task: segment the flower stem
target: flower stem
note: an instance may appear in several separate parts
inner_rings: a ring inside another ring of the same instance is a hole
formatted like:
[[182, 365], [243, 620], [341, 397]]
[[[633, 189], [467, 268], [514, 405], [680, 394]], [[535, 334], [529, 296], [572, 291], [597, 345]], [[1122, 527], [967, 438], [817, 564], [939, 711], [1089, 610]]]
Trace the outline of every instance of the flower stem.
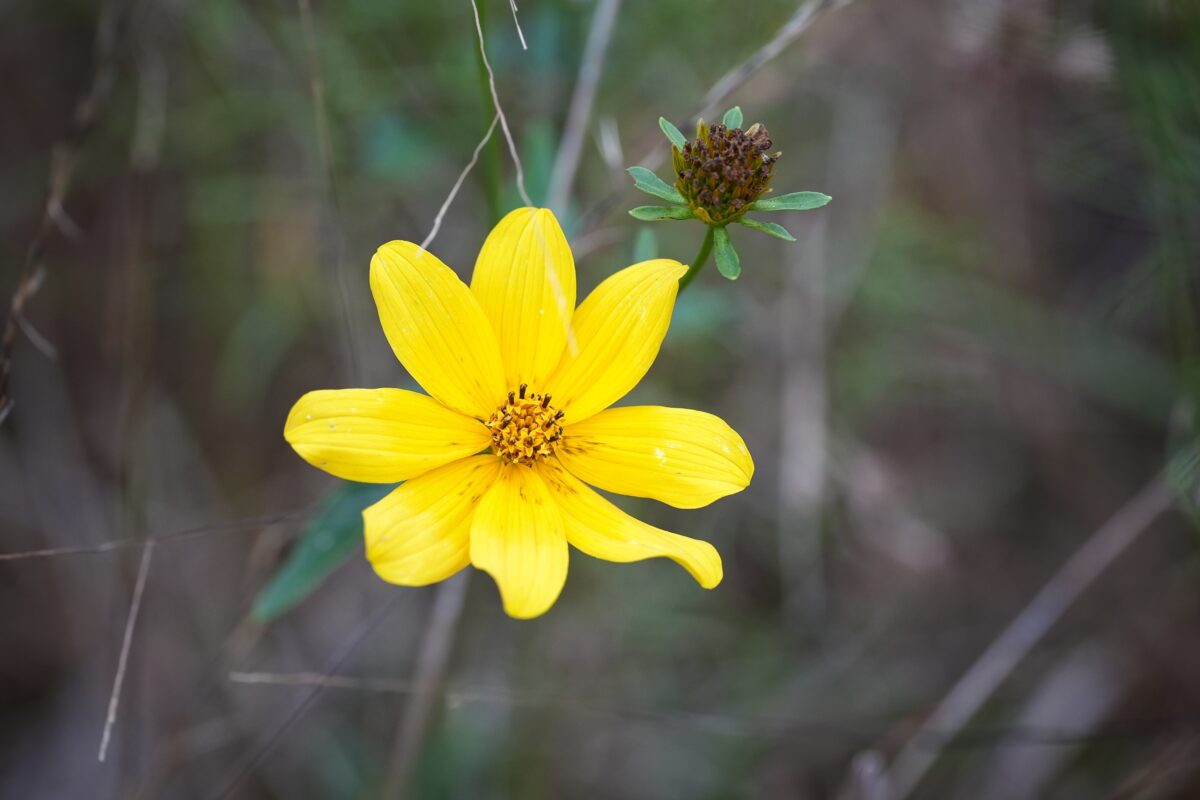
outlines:
[[[499, 136], [494, 136], [484, 150], [482, 175], [485, 194], [492, 225], [499, 221], [503, 213], [501, 179], [502, 152]], [[481, 50], [476, 48], [477, 80], [484, 111], [483, 118], [485, 126], [491, 119], [493, 104], [488, 74]], [[481, 30], [486, 34], [488, 27], [486, 4], [478, 1], [477, 5]]]
[[688, 270], [680, 280], [678, 292], [683, 292], [707, 262], [713, 247], [714, 237], [714, 228], [706, 225], [706, 233], [699, 251]]

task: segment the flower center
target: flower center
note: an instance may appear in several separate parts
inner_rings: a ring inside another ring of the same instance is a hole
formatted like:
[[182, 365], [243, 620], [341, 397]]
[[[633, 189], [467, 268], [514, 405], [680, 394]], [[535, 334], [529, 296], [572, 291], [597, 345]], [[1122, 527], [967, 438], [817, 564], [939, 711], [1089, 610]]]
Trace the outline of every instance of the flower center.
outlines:
[[551, 394], [529, 393], [527, 384], [522, 384], [517, 392], [509, 392], [506, 402], [484, 423], [491, 433], [493, 451], [506, 462], [518, 464], [530, 464], [553, 453], [563, 434], [563, 429], [560, 421], [565, 413], [550, 406]]
[[768, 152], [774, 145], [764, 126], [756, 123], [746, 130], [739, 128], [730, 129], [719, 123], [708, 126], [700, 123], [696, 139], [685, 144], [681, 150], [673, 150], [674, 165], [678, 178], [675, 185], [701, 220], [711, 224], [723, 224], [738, 218], [748, 211], [751, 204], [768, 190], [774, 164], [781, 154]]

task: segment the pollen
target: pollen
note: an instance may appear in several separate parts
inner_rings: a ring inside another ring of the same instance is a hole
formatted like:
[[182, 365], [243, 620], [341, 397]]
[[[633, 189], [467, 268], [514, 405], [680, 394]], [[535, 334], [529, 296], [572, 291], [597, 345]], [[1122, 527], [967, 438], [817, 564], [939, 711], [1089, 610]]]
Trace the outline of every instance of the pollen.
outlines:
[[526, 384], [522, 384], [518, 390], [509, 392], [506, 402], [498, 408], [484, 424], [491, 431], [492, 450], [506, 462], [527, 465], [553, 454], [563, 434], [562, 419], [565, 413], [551, 405], [551, 395], [531, 392]]

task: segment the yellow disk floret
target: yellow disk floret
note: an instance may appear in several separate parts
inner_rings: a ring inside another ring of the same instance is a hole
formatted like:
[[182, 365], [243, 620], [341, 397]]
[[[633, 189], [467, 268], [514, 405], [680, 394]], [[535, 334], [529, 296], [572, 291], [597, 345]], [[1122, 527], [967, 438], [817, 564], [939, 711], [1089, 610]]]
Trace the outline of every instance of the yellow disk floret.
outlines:
[[527, 384], [522, 384], [518, 391], [508, 393], [507, 401], [484, 423], [491, 433], [493, 451], [501, 458], [509, 463], [528, 464], [552, 454], [564, 431], [560, 422], [565, 413], [551, 406], [551, 395], [529, 392]]

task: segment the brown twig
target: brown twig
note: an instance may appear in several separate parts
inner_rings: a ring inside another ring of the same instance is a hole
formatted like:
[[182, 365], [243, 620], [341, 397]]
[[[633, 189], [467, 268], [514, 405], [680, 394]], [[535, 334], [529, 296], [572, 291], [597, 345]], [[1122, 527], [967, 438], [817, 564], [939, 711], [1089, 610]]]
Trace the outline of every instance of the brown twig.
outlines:
[[888, 774], [893, 800], [903, 800], [913, 792], [943, 750], [959, 733], [985, 702], [1097, 577], [1121, 555], [1155, 519], [1170, 508], [1172, 498], [1163, 476], [1155, 477], [1089, 538], [1047, 583], [1013, 621], [988, 647], [953, 687], [893, 761]]
[[[709, 113], [759, 71], [796, 41], [819, 19], [829, 12], [846, 6], [854, 0], [810, 0], [801, 4], [768, 41], [750, 56], [729, 70], [705, 93], [701, 106], [688, 122], [693, 125], [703, 116]], [[598, 201], [585, 215], [584, 230], [588, 229], [614, 205], [622, 194], [632, 188], [632, 184], [622, 184]], [[657, 144], [635, 163], [654, 169], [660, 166], [668, 151], [662, 144]]]
[[446, 669], [469, 585], [470, 571], [466, 570], [439, 586], [430, 618], [420, 646], [416, 678], [412, 685], [411, 698], [397, 730], [389, 775], [383, 794], [383, 798], [401, 798], [405, 796], [412, 771], [421, 749], [444, 685]]
[[798, 7], [784, 24], [776, 31], [775, 35], [745, 60], [726, 72], [710, 89], [704, 97], [702, 107], [693, 118], [693, 122], [705, 114], [714, 112], [718, 104], [743, 85], [765, 65], [776, 58], [801, 36], [821, 15], [849, 4], [853, 0], [811, 0]]
[[82, 146], [95, 128], [109, 100], [116, 77], [117, 44], [127, 8], [125, 3], [111, 2], [104, 5], [99, 14], [94, 45], [94, 68], [90, 84], [76, 102], [66, 135], [53, 147], [50, 159], [46, 196], [38, 226], [28, 246], [0, 340], [0, 425], [12, 410], [13, 402], [8, 390], [18, 332], [23, 328], [25, 309], [40, 287], [44, 276], [44, 255], [56, 229], [71, 237], [77, 234], [77, 228], [65, 213], [66, 196], [79, 160]]
[[[239, 764], [233, 776], [217, 796], [217, 800], [229, 797], [244, 779], [254, 772], [277, 743], [303, 715], [325, 687], [318, 684], [312, 686], [302, 699], [286, 713], [262, 745]], [[402, 595], [395, 593], [389, 601], [380, 605], [372, 616], [368, 617], [346, 641], [330, 663], [327, 673], [336, 675], [364, 639], [383, 621]]]
[[223, 523], [216, 523], [144, 539], [140, 538], [119, 539], [94, 545], [85, 545], [38, 549], [0, 554], [0, 562], [74, 555], [102, 554], [127, 548], [144, 546], [151, 542], [155, 544], [175, 543], [217, 533], [238, 532], [260, 528], [305, 517], [312, 512], [310, 508], [246, 518]]
[[[478, 703], [513, 709], [548, 710], [593, 717], [636, 720], [684, 726], [743, 737], [756, 736], [774, 740], [799, 733], [838, 737], [862, 745], [877, 741], [903, 719], [903, 715], [888, 714], [839, 718], [806, 717], [778, 714], [739, 714], [700, 712], [683, 709], [658, 709], [629, 704], [603, 704], [581, 701], [577, 693], [525, 691], [508, 687], [477, 685], [446, 686], [441, 694], [448, 703]], [[1072, 746], [1094, 742], [1193, 736], [1200, 727], [1200, 716], [1183, 714], [1109, 721], [1105, 726], [1022, 724], [968, 728], [957, 730], [953, 747], [964, 749], [986, 748], [1017, 743], [1050, 747]], [[286, 687], [314, 687], [371, 694], [411, 696], [420, 691], [417, 680], [347, 676], [315, 672], [230, 671], [226, 676], [230, 682], [244, 685]], [[854, 778], [865, 772], [875, 785], [886, 785], [887, 776], [875, 750], [863, 750], [849, 771]], [[916, 742], [917, 747], [941, 750], [948, 740], [948, 731], [928, 730]]]
[[585, 45], [575, 89], [572, 96], [560, 145], [549, 177], [546, 205], [557, 212], [564, 212], [576, 174], [585, 134], [591, 114], [608, 47], [620, 7], [620, 0], [600, 0], [596, 8]]
[[[825, 14], [848, 5], [852, 0], [809, 0], [802, 2], [771, 38], [747, 58], [730, 69], [710, 87], [703, 97], [701, 107], [690, 117], [689, 122], [693, 125], [706, 114], [713, 113], [719, 105], [769, 63], [780, 55]], [[656, 164], [667, 154], [665, 148], [657, 145], [640, 163], [652, 162]]]
[[130, 607], [123, 635], [121, 648], [98, 752], [98, 762], [105, 762], [112, 729], [115, 724], [135, 626], [138, 619], [150, 566], [155, 542], [149, 540], [143, 550]]

